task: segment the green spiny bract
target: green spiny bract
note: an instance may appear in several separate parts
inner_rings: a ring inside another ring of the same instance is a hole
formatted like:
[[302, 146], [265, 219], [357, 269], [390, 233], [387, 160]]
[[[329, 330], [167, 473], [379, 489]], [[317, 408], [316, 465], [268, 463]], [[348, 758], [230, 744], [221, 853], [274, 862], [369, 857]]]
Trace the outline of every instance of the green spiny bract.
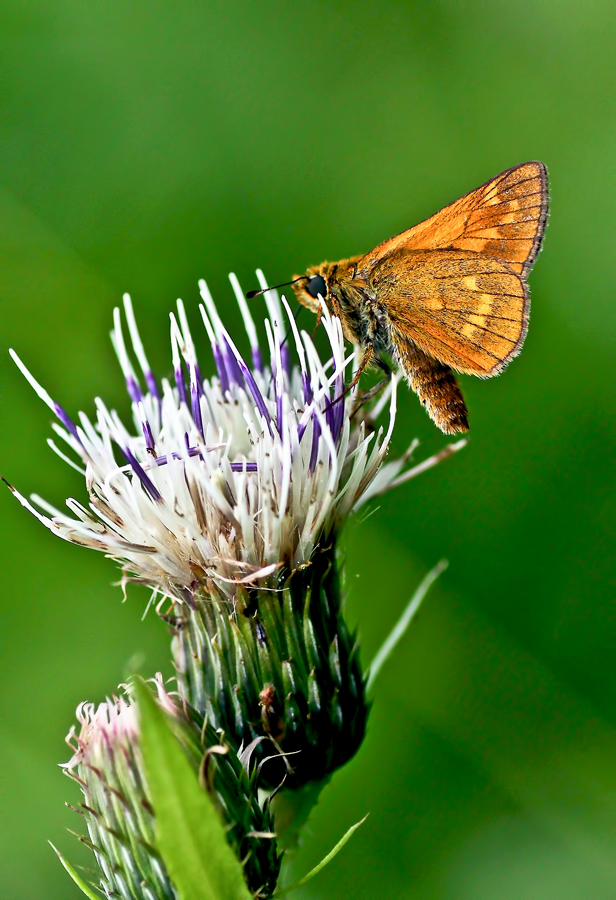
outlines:
[[[79, 783], [85, 800], [78, 810], [85, 818], [89, 836], [78, 836], [94, 852], [100, 869], [98, 882], [107, 895], [128, 900], [177, 900], [177, 894], [155, 845], [155, 818], [143, 772], [137, 711], [132, 701], [115, 697], [95, 709], [94, 704], [81, 704], [77, 713], [82, 728], [78, 736], [73, 729], [69, 737], [75, 753], [66, 767], [69, 774]], [[258, 794], [259, 772], [251, 750], [239, 757], [217, 731], [196, 711], [173, 700], [159, 681], [158, 696], [174, 732], [223, 819], [229, 843], [243, 866], [247, 884], [254, 897], [269, 898], [274, 891], [281, 863], [273, 833], [273, 826], [268, 803], [260, 804]]]
[[231, 745], [237, 748], [249, 745], [258, 737], [264, 738], [255, 751], [263, 762], [261, 776], [264, 783], [273, 788], [285, 780], [285, 787], [296, 788], [310, 781], [320, 781], [352, 757], [360, 745], [366, 729], [367, 705], [357, 643], [344, 621], [335, 545], [316, 551], [310, 564], [289, 573], [281, 569], [276, 586], [269, 590], [243, 588], [237, 591], [234, 606], [216, 593], [195, 595], [196, 609], [176, 606], [176, 617], [166, 617], [175, 629], [174, 652], [181, 695], [223, 733]]

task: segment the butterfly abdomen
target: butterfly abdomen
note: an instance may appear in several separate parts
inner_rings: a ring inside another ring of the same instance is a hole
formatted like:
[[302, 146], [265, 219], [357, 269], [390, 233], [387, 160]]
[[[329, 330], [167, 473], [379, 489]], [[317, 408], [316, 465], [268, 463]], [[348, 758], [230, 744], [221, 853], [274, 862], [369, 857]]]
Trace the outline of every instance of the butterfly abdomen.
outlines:
[[391, 336], [391, 352], [396, 359], [409, 384], [436, 425], [446, 434], [452, 434], [469, 431], [467, 408], [454, 374], [450, 367], [429, 356], [398, 332], [392, 329]]

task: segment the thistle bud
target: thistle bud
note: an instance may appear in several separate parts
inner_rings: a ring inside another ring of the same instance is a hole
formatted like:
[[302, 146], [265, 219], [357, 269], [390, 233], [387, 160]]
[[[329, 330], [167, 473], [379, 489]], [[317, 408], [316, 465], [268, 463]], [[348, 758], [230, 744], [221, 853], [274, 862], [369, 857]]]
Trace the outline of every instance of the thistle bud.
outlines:
[[[79, 837], [94, 853], [99, 869], [99, 884], [106, 896], [145, 900], [177, 900], [178, 896], [156, 847], [155, 832], [155, 815], [149, 796], [140, 748], [138, 709], [129, 697], [118, 696], [99, 705], [84, 703], [77, 708], [79, 733], [72, 727], [67, 740], [74, 752], [64, 769], [80, 786], [85, 800], [77, 810], [85, 819], [89, 837]], [[158, 701], [166, 713], [174, 732], [218, 810], [225, 825], [228, 842], [243, 865], [246, 882], [253, 896], [261, 898], [271, 897], [281, 866], [268, 807], [262, 808], [258, 798], [258, 774], [250, 751], [239, 758], [216, 732], [194, 711], [180, 704], [164, 688], [159, 678], [157, 684]]]

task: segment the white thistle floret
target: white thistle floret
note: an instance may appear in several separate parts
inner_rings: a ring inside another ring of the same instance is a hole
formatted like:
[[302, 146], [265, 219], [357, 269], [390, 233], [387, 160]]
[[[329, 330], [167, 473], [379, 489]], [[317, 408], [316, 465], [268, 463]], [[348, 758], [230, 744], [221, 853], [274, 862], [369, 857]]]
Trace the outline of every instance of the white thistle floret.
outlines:
[[62, 768], [71, 770], [81, 763], [101, 770], [106, 767], [110, 752], [117, 752], [124, 748], [129, 749], [134, 747], [139, 735], [138, 708], [124, 697], [116, 696], [96, 706], [90, 702], [83, 702], [77, 707], [76, 716], [79, 726], [79, 733], [73, 725], [65, 740], [73, 752], [71, 759], [66, 763], [62, 764]]
[[[45, 525], [64, 540], [103, 551], [122, 565], [126, 578], [150, 585], [156, 594], [192, 603], [194, 593], [211, 582], [231, 600], [239, 583], [266, 586], [282, 565], [293, 569], [309, 562], [314, 551], [363, 503], [438, 461], [436, 456], [412, 469], [406, 468], [415, 444], [400, 459], [384, 464], [395, 422], [397, 378], [394, 374], [378, 401], [353, 419], [358, 389], [344, 396], [345, 384], [357, 363], [355, 353], [346, 357], [341, 325], [322, 303], [322, 321], [332, 357], [323, 363], [309, 335], [298, 330], [285, 299], [272, 290], [264, 294], [269, 314], [265, 322], [270, 364], [264, 364], [251, 314], [235, 277], [231, 277], [251, 345], [252, 366], [244, 361], [221, 321], [204, 281], [199, 284], [204, 303], [200, 310], [219, 374], [203, 380], [182, 302], [177, 302], [177, 318], [171, 313], [171, 339], [175, 384], [163, 379], [160, 389], [148, 363], [128, 295], [123, 300], [132, 349], [145, 383], [142, 387], [124, 339], [120, 310], [115, 310], [112, 337], [132, 402], [132, 429], [97, 397], [95, 423], [82, 412], [76, 425], [42, 388], [12, 350], [11, 355], [33, 387], [61, 421], [53, 429], [69, 449], [68, 455], [50, 439], [49, 444], [62, 459], [84, 473], [90, 502], [87, 508], [71, 497], [66, 502], [70, 516], [33, 494], [30, 501], [13, 489], [19, 501]], [[282, 308], [288, 320], [298, 363], [291, 366]], [[372, 425], [388, 406], [389, 418], [385, 428]], [[438, 458], [462, 447], [463, 441], [444, 449]]]
[[[126, 752], [134, 755], [139, 736], [139, 713], [137, 705], [131, 699], [132, 685], [120, 685], [124, 692], [124, 696], [115, 694], [98, 705], [87, 701], [80, 703], [76, 710], [76, 717], [79, 727], [78, 731], [73, 725], [66, 738], [66, 742], [71, 749], [72, 755], [69, 761], [60, 766], [71, 771], [81, 764], [101, 770], [108, 769], [109, 754]], [[172, 695], [166, 688], [159, 672], [152, 680], [160, 707], [171, 716], [181, 715], [181, 709], [178, 703], [179, 697]]]

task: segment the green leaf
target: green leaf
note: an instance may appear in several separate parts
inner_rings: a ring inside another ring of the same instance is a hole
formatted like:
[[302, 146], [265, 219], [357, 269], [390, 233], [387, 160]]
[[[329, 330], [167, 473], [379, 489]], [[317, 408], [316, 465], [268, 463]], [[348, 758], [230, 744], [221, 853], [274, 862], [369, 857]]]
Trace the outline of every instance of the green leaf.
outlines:
[[95, 893], [91, 887], [87, 885], [62, 855], [58, 849], [49, 841], [50, 845], [55, 852], [63, 866], [75, 883], [90, 900], [101, 900], [101, 896], [99, 893]]
[[432, 584], [448, 566], [448, 560], [441, 560], [425, 577], [407, 605], [402, 615], [377, 653], [372, 662], [369, 669], [369, 674], [366, 685], [366, 694], [370, 691], [380, 670], [389, 657], [409, 626]]
[[140, 713], [141, 743], [146, 779], [155, 813], [157, 847], [182, 900], [250, 900], [250, 894], [244, 880], [242, 867], [227, 842], [223, 823], [208, 794], [199, 786], [197, 777], [150, 691], [142, 680], [135, 679], [135, 684]]
[[300, 880], [288, 886], [282, 887], [273, 894], [274, 899], [284, 896], [310, 881], [316, 875], [335, 857], [348, 841], [356, 830], [366, 821], [368, 814], [358, 822], [351, 826], [330, 852], [311, 870]]

